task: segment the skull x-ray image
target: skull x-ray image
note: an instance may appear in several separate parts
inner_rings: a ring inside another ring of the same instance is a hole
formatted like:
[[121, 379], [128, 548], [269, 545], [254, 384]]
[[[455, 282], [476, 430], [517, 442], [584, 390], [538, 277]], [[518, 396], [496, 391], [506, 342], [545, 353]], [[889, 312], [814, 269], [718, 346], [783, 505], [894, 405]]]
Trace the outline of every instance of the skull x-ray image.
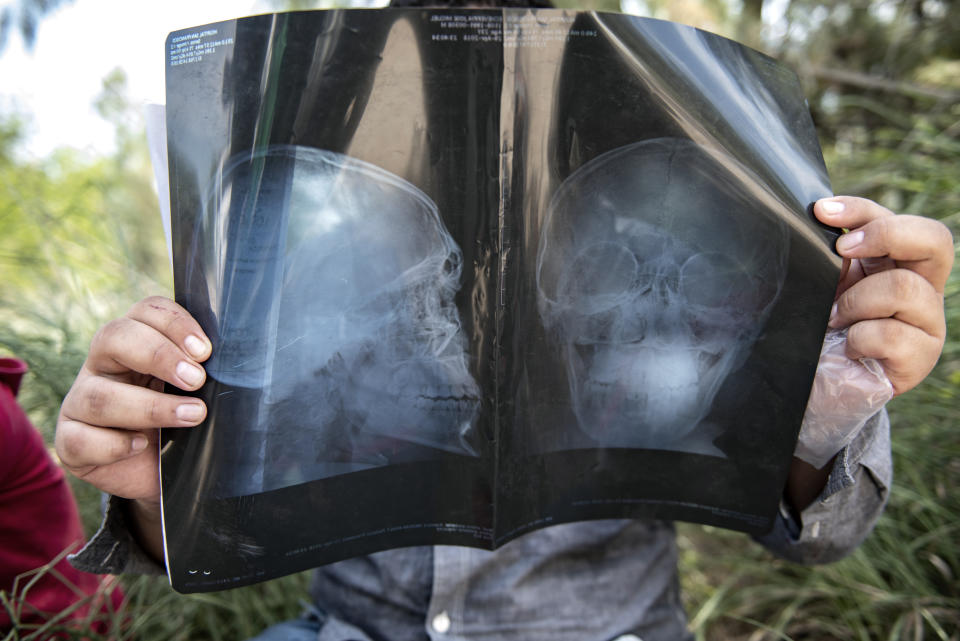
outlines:
[[235, 390], [258, 390], [257, 401], [236, 410], [238, 456], [229, 493], [249, 494], [402, 460], [428, 458], [440, 451], [476, 456], [474, 428], [481, 393], [467, 366], [466, 341], [453, 298], [460, 286], [462, 253], [443, 223], [433, 201], [411, 184], [375, 166], [336, 153], [298, 146], [277, 146], [239, 156], [227, 164], [212, 189], [208, 209], [195, 237], [202, 246], [209, 303], [218, 320], [214, 354], [206, 366], [210, 378]]
[[598, 156], [567, 177], [552, 199], [541, 232], [536, 275], [539, 314], [565, 365], [572, 407], [580, 430], [604, 447], [671, 449], [723, 454], [711, 449], [710, 440], [716, 435], [706, 419], [720, 388], [750, 354], [785, 280], [789, 244], [788, 229], [775, 216], [767, 214], [732, 168], [736, 162], [683, 139], [656, 139], [623, 146]]

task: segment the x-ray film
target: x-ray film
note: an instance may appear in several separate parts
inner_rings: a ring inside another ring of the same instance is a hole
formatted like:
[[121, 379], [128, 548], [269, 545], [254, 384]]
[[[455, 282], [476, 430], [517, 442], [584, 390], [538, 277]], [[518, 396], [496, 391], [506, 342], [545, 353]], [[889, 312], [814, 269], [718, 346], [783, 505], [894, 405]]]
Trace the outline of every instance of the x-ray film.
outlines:
[[373, 551], [410, 545], [453, 544], [492, 549], [528, 531], [560, 522], [600, 518], [681, 519], [762, 535], [773, 524], [814, 374], [840, 264], [831, 249], [835, 231], [819, 227], [808, 210], [813, 201], [831, 193], [816, 138], [796, 77], [775, 61], [731, 41], [681, 25], [623, 15], [555, 10], [396, 10], [303, 11], [245, 18], [174, 32], [167, 40], [167, 136], [176, 298], [200, 323], [214, 344], [201, 397], [208, 405], [208, 419], [195, 430], [165, 430], [161, 461], [165, 541], [172, 585], [185, 593], [239, 586]]

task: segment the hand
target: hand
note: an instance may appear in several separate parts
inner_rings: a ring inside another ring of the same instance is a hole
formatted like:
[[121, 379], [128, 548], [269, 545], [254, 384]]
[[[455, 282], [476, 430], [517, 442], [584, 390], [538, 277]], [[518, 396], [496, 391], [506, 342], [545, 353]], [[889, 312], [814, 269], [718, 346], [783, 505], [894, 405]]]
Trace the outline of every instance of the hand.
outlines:
[[164, 381], [184, 390], [197, 390], [204, 383], [205, 373], [200, 364], [210, 356], [211, 345], [198, 324], [182, 307], [165, 298], [151, 297], [138, 302], [122, 317], [103, 326], [93, 338], [88, 356], [64, 401], [58, 418], [55, 441], [57, 454], [67, 469], [78, 477], [111, 494], [159, 506], [158, 444], [160, 427], [187, 427], [199, 424], [206, 417], [206, 407], [200, 399], [161, 393]]
[[914, 387], [926, 377], [936, 364], [945, 342], [944, 288], [952, 266], [954, 250], [951, 232], [939, 221], [916, 216], [896, 215], [874, 202], [859, 198], [840, 196], [817, 201], [814, 208], [815, 217], [826, 224], [849, 229], [837, 242], [837, 250], [844, 259], [843, 269], [829, 326], [835, 328], [848, 327], [846, 354], [850, 359], [873, 358], [880, 362], [897, 395]]

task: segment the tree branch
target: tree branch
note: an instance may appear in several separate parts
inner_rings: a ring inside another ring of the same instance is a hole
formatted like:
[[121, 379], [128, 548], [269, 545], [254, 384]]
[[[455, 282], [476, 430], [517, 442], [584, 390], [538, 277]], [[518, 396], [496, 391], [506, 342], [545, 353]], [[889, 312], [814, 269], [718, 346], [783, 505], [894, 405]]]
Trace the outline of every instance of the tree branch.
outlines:
[[819, 80], [832, 83], [848, 85], [866, 89], [895, 93], [916, 97], [931, 98], [944, 101], [960, 101], [960, 92], [912, 83], [902, 81], [898, 81], [854, 71], [821, 67], [807, 67], [804, 72]]

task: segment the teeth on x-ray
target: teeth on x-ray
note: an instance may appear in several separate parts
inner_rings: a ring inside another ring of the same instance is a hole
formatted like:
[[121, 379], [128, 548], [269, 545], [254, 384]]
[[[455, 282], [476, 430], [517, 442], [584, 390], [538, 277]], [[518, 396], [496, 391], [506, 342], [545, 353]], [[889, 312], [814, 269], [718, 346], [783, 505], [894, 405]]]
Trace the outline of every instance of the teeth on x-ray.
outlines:
[[355, 445], [358, 438], [375, 435], [463, 454], [478, 454], [470, 443], [481, 394], [468, 368], [464, 337], [453, 298], [460, 286], [462, 252], [442, 223], [434, 202], [412, 185], [379, 168], [336, 153], [286, 145], [238, 157], [224, 169], [203, 224], [220, 226], [220, 233], [197, 231], [214, 242], [205, 248], [212, 303], [219, 320], [218, 348], [207, 365], [209, 375], [222, 383], [264, 391], [258, 414], [249, 429], [265, 431], [269, 444], [259, 458], [298, 458], [312, 462], [338, 452], [357, 463], [383, 464], [383, 455]]
[[693, 143], [674, 139], [657, 139], [616, 149], [592, 160], [569, 177], [553, 197], [541, 235], [537, 267], [539, 311], [565, 362], [573, 405], [580, 429], [603, 445], [614, 447], [670, 447], [689, 435], [707, 414], [725, 378], [743, 362], [758, 337], [785, 278], [788, 247], [787, 228], [773, 216], [767, 216], [719, 162]]

